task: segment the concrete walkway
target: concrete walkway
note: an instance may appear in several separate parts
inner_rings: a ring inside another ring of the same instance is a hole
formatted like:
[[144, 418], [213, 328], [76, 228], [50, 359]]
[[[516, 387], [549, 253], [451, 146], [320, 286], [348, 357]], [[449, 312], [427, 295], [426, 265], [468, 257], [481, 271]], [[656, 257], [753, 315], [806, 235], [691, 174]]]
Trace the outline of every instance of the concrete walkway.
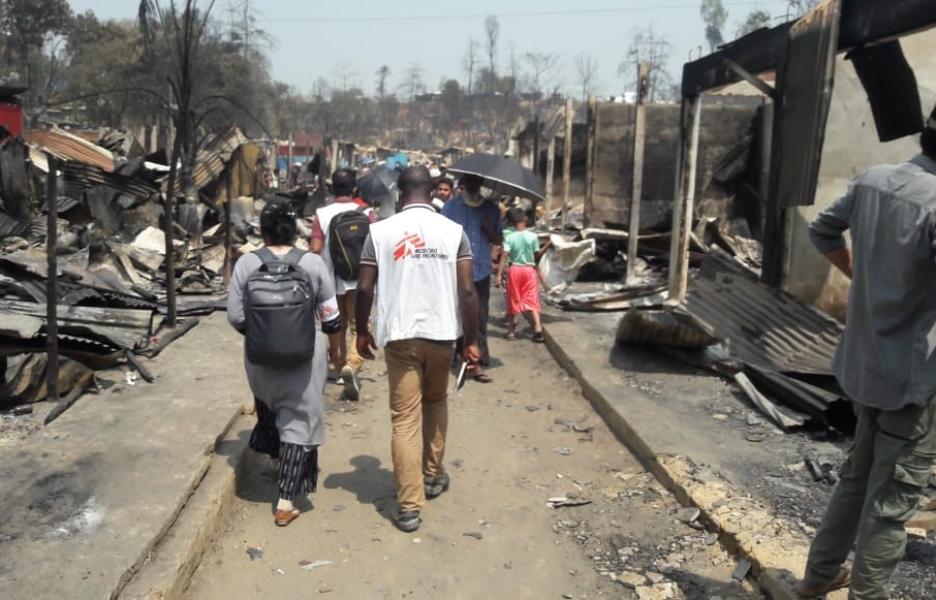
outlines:
[[167, 530], [205, 472], [217, 440], [249, 400], [237, 334], [226, 324], [224, 314], [217, 314], [204, 321], [147, 365], [158, 378], [154, 384], [127, 385], [119, 371], [104, 374], [115, 384], [99, 395], [87, 395], [49, 426], [0, 450], [0, 598], [114, 598]]
[[[581, 383], [584, 393], [618, 437], [683, 503], [699, 507], [710, 529], [719, 532], [722, 545], [750, 560], [762, 589], [774, 598], [793, 598], [792, 582], [802, 575], [809, 543], [822, 517], [832, 486], [827, 482], [816, 482], [806, 468], [804, 458], [809, 456], [837, 467], [843, 462], [849, 440], [819, 441], [803, 433], [784, 434], [769, 424], [730, 383], [718, 376], [689, 366], [648, 348], [616, 348], [613, 338], [622, 313], [601, 314], [567, 313], [548, 308], [544, 317], [549, 349], [564, 368]], [[913, 599], [931, 598], [936, 579], [936, 534], [931, 532], [927, 540], [912, 540], [891, 584], [894, 597]], [[846, 598], [842, 590], [828, 598]]]

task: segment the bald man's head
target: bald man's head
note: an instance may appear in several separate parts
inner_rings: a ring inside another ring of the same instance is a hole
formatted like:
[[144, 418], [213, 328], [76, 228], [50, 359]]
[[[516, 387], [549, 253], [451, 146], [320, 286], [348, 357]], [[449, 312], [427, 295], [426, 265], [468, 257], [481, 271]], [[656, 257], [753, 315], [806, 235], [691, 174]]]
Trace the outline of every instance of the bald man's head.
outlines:
[[429, 202], [431, 192], [434, 186], [434, 182], [428, 169], [424, 166], [413, 166], [404, 170], [399, 177], [398, 181], [398, 185], [401, 195], [401, 199], [404, 204], [412, 202]]

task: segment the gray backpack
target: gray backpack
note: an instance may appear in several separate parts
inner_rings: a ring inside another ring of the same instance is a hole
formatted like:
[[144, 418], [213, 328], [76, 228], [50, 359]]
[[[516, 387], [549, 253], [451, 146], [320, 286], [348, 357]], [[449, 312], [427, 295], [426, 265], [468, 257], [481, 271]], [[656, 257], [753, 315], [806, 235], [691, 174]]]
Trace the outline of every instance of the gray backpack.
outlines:
[[305, 252], [295, 247], [282, 257], [278, 257], [266, 247], [254, 252], [264, 264], [249, 277], [245, 285], [244, 300], [246, 323], [246, 351], [248, 360], [254, 364], [272, 367], [287, 367], [299, 365], [312, 359], [315, 345], [315, 327], [316, 293], [311, 277], [299, 264]]

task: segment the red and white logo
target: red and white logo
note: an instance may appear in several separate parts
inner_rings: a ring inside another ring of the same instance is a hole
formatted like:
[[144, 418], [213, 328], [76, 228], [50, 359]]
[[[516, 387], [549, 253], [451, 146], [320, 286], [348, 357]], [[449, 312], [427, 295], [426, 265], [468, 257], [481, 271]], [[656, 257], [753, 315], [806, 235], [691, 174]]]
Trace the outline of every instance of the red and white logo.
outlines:
[[405, 237], [396, 243], [394, 251], [394, 260], [397, 261], [403, 260], [412, 256], [419, 249], [425, 248], [425, 241], [417, 234], [405, 234]]

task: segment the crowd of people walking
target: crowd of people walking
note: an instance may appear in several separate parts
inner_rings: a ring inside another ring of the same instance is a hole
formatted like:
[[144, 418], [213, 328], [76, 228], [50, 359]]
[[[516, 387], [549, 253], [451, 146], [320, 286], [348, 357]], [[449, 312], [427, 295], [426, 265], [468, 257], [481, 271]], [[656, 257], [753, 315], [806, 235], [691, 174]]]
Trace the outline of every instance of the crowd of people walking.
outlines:
[[269, 456], [277, 465], [279, 497], [273, 514], [276, 525], [286, 526], [301, 514], [293, 502], [315, 490], [318, 472], [318, 451], [324, 442], [324, 394], [330, 372], [342, 384], [344, 400], [355, 401], [361, 397], [361, 369], [382, 349], [389, 379], [393, 460], [398, 509], [394, 519], [401, 531], [417, 530], [426, 501], [447, 491], [451, 482], [443, 462], [448, 424], [447, 399], [452, 368], [464, 364], [467, 377], [483, 384], [493, 381], [485, 369], [492, 363], [487, 338], [492, 283], [499, 288], [506, 272], [511, 339], [516, 339], [516, 315], [523, 313], [530, 319], [534, 341], [542, 341], [536, 261], [542, 254], [536, 235], [526, 228], [527, 218], [522, 209], [509, 210], [510, 236], [504, 240], [504, 216], [497, 203], [482, 194], [483, 178], [465, 175], [458, 183], [444, 176], [433, 177], [425, 166], [405, 168], [397, 180], [399, 198], [397, 214], [378, 221], [377, 212], [358, 196], [354, 171], [340, 168], [331, 176], [331, 196], [312, 218], [308, 253], [296, 248], [297, 213], [287, 199], [267, 202], [259, 220], [265, 248], [242, 256], [235, 265], [228, 296], [228, 321], [245, 336], [245, 365], [258, 419], [250, 440], [251, 449]]

